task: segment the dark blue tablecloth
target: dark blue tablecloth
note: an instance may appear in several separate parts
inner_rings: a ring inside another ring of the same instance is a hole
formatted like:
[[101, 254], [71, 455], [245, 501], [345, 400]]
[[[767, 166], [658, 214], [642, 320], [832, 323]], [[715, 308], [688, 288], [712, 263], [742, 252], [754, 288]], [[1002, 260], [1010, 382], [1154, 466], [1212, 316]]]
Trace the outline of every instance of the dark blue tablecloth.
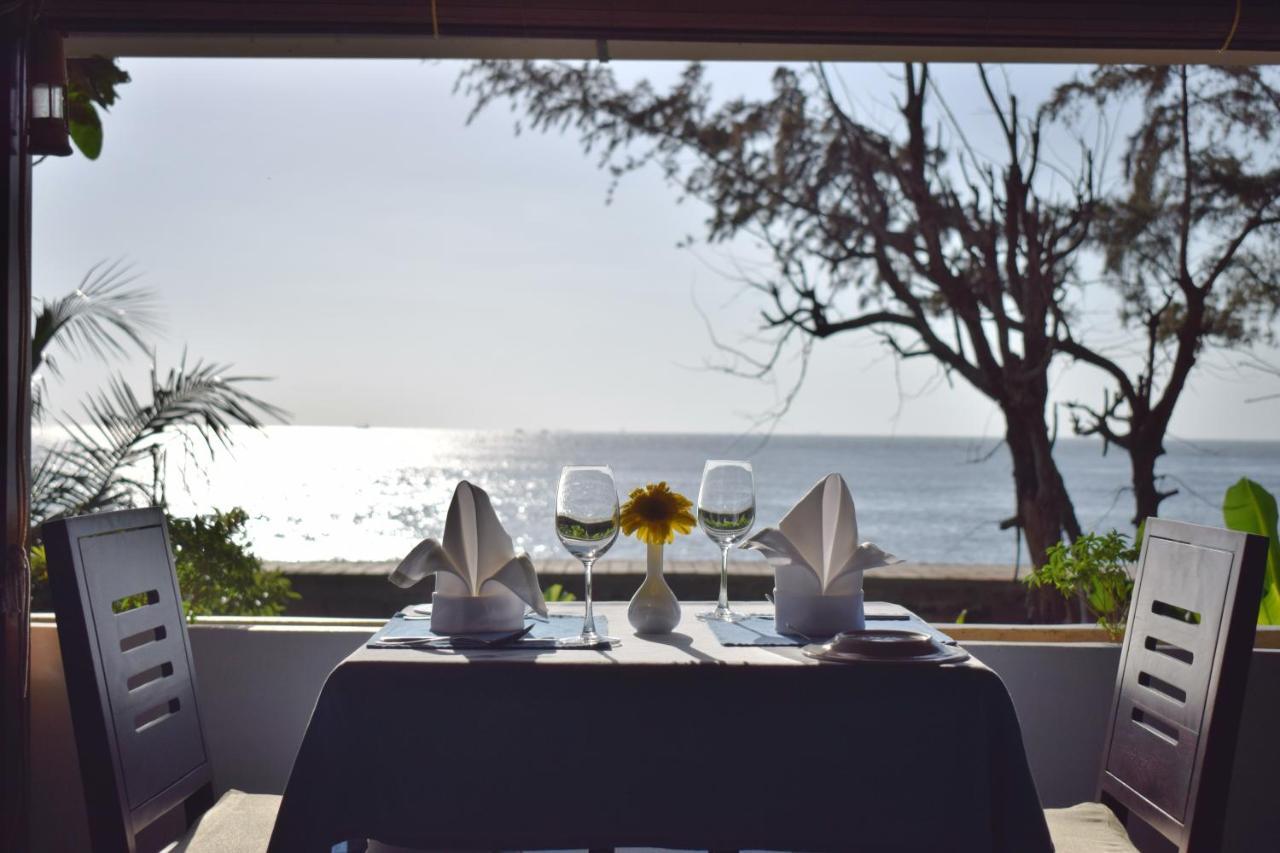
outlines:
[[272, 838], [270, 853], [321, 853], [339, 841], [369, 838], [405, 847], [439, 849], [519, 849], [636, 846], [747, 849], [1047, 853], [1052, 849], [1011, 700], [998, 676], [976, 660], [944, 665], [900, 667], [812, 662], [795, 647], [723, 647], [693, 614], [706, 605], [687, 606], [677, 632], [658, 638], [630, 633], [623, 603], [600, 608], [624, 642], [610, 651], [452, 651], [443, 655], [361, 647], [335, 669], [322, 690], [289, 779]]

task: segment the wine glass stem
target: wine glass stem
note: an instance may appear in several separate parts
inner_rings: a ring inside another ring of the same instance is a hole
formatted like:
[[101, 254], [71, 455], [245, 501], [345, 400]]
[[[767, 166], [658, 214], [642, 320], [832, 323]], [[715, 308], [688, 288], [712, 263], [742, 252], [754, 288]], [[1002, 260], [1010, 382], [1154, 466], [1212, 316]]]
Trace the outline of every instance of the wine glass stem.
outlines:
[[596, 631], [594, 622], [592, 594], [592, 569], [595, 559], [583, 560], [584, 570], [584, 584], [585, 612], [583, 628], [583, 635], [594, 635]]
[[728, 575], [728, 559], [729, 547], [726, 545], [722, 545], [720, 582], [717, 610], [723, 612], [728, 611], [728, 595], [727, 591]]

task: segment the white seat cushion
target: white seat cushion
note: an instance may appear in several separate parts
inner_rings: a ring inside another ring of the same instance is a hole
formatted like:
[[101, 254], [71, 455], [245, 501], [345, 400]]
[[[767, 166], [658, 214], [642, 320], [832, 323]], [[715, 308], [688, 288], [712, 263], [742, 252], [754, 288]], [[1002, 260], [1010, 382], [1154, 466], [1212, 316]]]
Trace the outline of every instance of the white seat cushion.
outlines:
[[1045, 809], [1045, 815], [1056, 853], [1139, 853], [1130, 840], [1124, 827], [1112, 811], [1103, 804], [1089, 802], [1062, 809]]
[[172, 849], [173, 853], [265, 853], [281, 802], [281, 795], [251, 794], [232, 789], [228, 791], [206, 812], [195, 822], [183, 838]]

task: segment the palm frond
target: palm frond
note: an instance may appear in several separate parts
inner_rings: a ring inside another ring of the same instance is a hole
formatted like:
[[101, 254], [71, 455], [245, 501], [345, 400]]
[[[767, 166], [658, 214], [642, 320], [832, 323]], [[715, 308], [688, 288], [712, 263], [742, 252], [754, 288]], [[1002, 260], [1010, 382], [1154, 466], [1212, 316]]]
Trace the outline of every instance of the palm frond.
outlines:
[[39, 461], [33, 476], [32, 516], [42, 521], [61, 516], [134, 505], [137, 500], [153, 500], [148, 484], [142, 480], [142, 464], [166, 436], [178, 437], [188, 457], [206, 453], [211, 458], [219, 448], [229, 448], [235, 425], [261, 429], [268, 420], [285, 420], [287, 412], [247, 392], [245, 384], [266, 380], [261, 376], [226, 375], [227, 365], [198, 360], [188, 368], [185, 351], [180, 364], [162, 376], [152, 367], [149, 402], [143, 402], [120, 374], [114, 375], [106, 387], [84, 401], [79, 420], [58, 420], [68, 438], [50, 447]]
[[132, 286], [138, 277], [127, 264], [117, 261], [100, 261], [89, 269], [73, 292], [55, 300], [41, 300], [34, 323], [32, 345], [32, 373], [44, 366], [55, 376], [61, 375], [54, 351], [58, 348], [75, 358], [87, 353], [100, 358], [123, 355], [129, 343], [146, 353], [150, 352], [143, 334], [157, 332], [160, 325], [153, 292]]

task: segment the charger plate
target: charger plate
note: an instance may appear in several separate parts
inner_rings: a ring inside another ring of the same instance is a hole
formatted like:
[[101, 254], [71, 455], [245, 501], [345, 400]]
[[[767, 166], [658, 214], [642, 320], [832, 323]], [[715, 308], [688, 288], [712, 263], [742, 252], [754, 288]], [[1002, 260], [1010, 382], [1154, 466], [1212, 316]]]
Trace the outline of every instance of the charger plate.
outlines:
[[969, 659], [969, 653], [958, 646], [942, 644], [928, 634], [916, 631], [869, 629], [838, 634], [830, 642], [805, 646], [802, 651], [806, 656], [823, 661], [846, 663], [938, 664], [959, 662]]

